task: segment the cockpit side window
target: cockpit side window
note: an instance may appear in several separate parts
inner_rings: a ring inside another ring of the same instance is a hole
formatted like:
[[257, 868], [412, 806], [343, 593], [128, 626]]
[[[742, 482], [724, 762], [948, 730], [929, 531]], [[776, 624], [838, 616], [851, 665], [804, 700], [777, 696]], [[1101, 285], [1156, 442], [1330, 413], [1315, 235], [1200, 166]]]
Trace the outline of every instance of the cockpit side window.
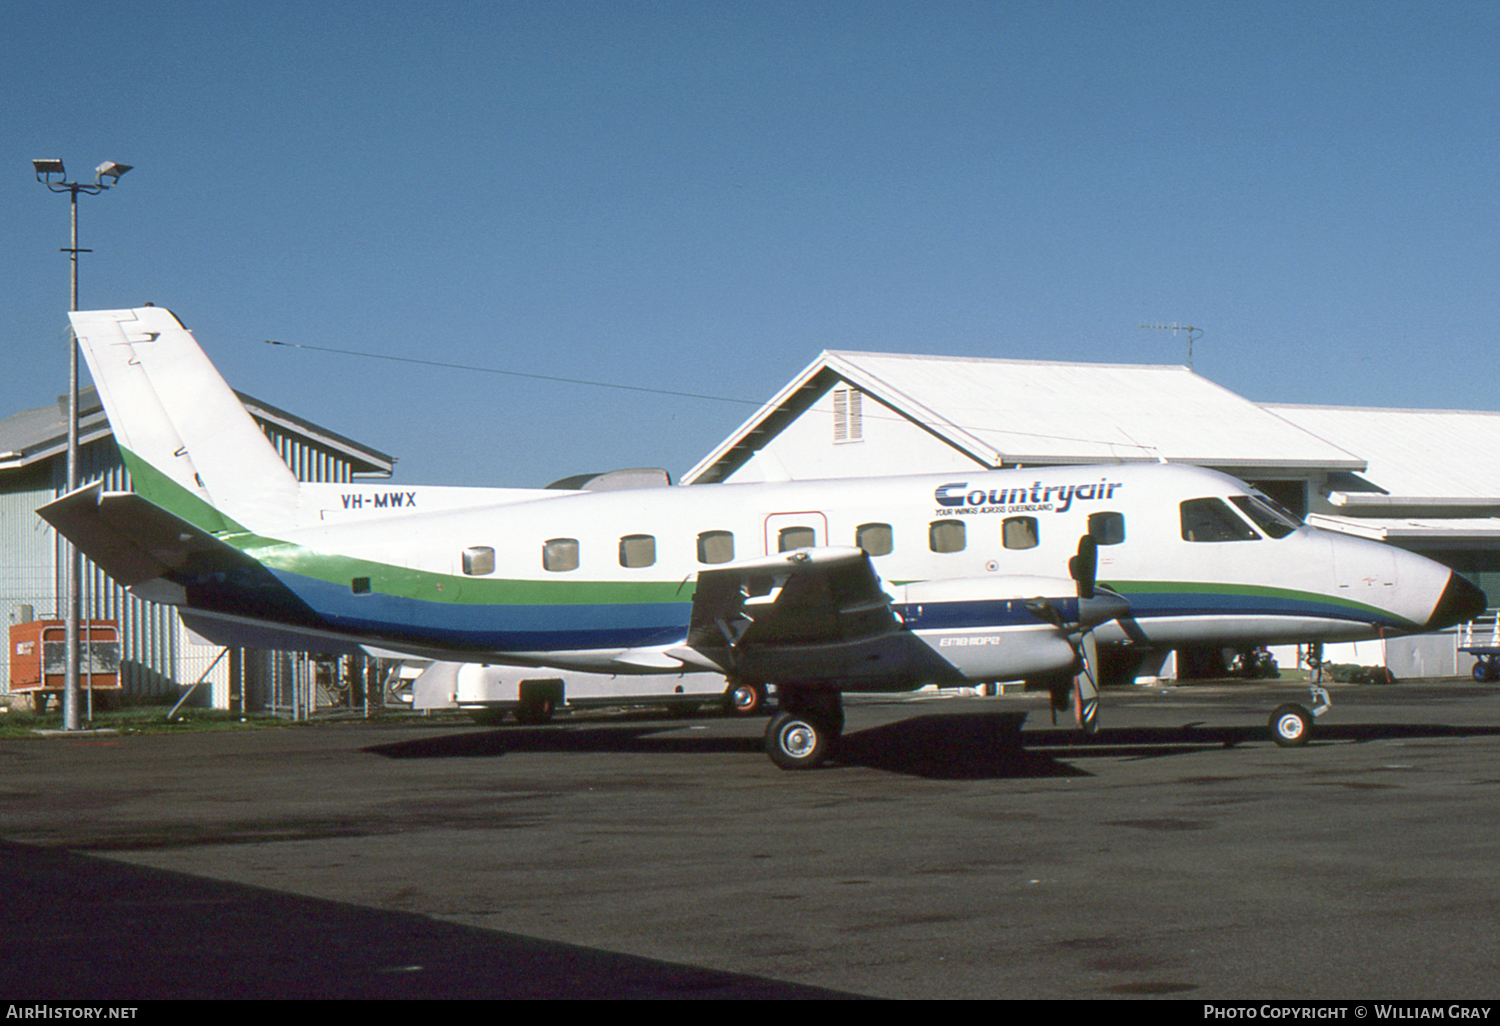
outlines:
[[1238, 517], [1222, 499], [1209, 497], [1183, 501], [1180, 506], [1182, 539], [1192, 542], [1216, 542], [1246, 540], [1259, 540], [1259, 536], [1242, 520]]
[[1292, 514], [1270, 501], [1262, 499], [1258, 496], [1239, 495], [1230, 497], [1230, 501], [1252, 520], [1261, 531], [1271, 538], [1278, 539], [1285, 537], [1295, 531], [1301, 524]]

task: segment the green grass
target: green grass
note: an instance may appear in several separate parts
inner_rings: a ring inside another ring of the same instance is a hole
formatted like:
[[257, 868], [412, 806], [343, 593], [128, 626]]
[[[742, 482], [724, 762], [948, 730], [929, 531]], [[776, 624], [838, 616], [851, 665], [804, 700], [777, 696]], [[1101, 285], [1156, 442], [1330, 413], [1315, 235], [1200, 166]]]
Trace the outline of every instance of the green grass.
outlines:
[[[367, 718], [354, 713], [333, 713], [324, 709], [311, 720], [295, 721], [286, 716], [260, 712], [244, 713], [189, 707], [181, 708], [169, 721], [170, 704], [146, 705], [128, 705], [119, 709], [97, 710], [93, 721], [82, 723], [83, 730], [111, 730], [121, 734], [173, 734], [195, 732], [259, 730], [336, 724], [354, 718], [363, 723], [408, 723], [414, 726], [432, 726], [442, 717], [422, 716], [404, 708], [394, 708], [376, 712]], [[0, 712], [0, 739], [37, 739], [40, 731], [61, 731], [64, 717], [55, 704], [46, 714], [38, 715], [28, 709]], [[453, 714], [450, 718], [469, 723], [467, 715]]]
[[[170, 721], [166, 718], [171, 706], [139, 706], [107, 711], [96, 710], [95, 720], [83, 724], [85, 729], [113, 730], [120, 733], [143, 734], [259, 729], [287, 726], [291, 721], [264, 714], [256, 713], [245, 715], [218, 710], [184, 708]], [[0, 739], [37, 738], [38, 732], [63, 730], [63, 716], [59, 710], [41, 714], [13, 710], [0, 714]]]

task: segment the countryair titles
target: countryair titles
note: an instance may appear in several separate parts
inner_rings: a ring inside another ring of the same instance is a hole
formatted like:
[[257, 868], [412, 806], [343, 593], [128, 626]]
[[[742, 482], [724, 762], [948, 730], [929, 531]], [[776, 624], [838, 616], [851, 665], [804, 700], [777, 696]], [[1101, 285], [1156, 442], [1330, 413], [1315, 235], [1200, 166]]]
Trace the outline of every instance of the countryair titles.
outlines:
[[947, 483], [935, 489], [934, 498], [940, 508], [937, 512], [941, 515], [1053, 511], [1061, 513], [1069, 510], [1075, 500], [1084, 501], [1110, 499], [1124, 483], [1101, 480], [1084, 484], [1044, 485], [1040, 480], [1027, 487], [970, 489], [967, 482]]

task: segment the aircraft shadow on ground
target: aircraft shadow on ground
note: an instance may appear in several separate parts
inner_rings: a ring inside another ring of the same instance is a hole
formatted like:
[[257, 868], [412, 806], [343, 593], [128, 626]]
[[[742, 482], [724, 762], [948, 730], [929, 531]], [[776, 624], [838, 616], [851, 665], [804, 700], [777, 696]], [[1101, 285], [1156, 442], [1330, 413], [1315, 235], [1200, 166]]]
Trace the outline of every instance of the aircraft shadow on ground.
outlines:
[[[1223, 727], [1191, 722], [1176, 726], [1101, 729], [1096, 735], [1087, 736], [1070, 729], [1039, 730], [1026, 733], [1024, 743], [1032, 749], [1063, 750], [1071, 758], [1134, 756], [1139, 757], [1164, 756], [1214, 748], [1231, 748], [1246, 744], [1273, 745], [1268, 725]], [[1316, 724], [1308, 744], [1315, 746], [1331, 742], [1362, 743], [1375, 741], [1475, 737], [1500, 737], [1500, 726], [1457, 726], [1434, 724]]]
[[[854, 766], [933, 779], [988, 779], [1090, 776], [1073, 762], [1093, 758], [1158, 758], [1247, 745], [1272, 745], [1267, 726], [1212, 726], [1198, 722], [1169, 726], [1103, 728], [1091, 737], [1066, 726], [1022, 731], [1026, 712], [966, 712], [922, 715], [847, 733], [840, 739], [825, 769]], [[698, 755], [711, 754], [761, 755], [762, 739], [684, 732], [682, 723], [655, 721], [598, 726], [511, 727], [371, 746], [364, 751], [394, 759], [494, 758], [521, 752], [598, 752]], [[1317, 724], [1309, 744], [1500, 736], [1500, 727], [1427, 724]]]
[[12, 1003], [41, 1000], [259, 999], [775, 998], [852, 996], [820, 988], [670, 963], [434, 920], [418, 914], [369, 908], [149, 868], [58, 850], [0, 841], [0, 883], [8, 897], [0, 905], [0, 989]]
[[[827, 767], [860, 766], [891, 772], [940, 779], [969, 779], [1088, 775], [1050, 754], [1030, 751], [1020, 741], [1025, 712], [924, 715], [844, 734]], [[757, 736], [723, 736], [682, 730], [683, 723], [656, 721], [603, 726], [513, 727], [371, 746], [364, 751], [395, 759], [493, 758], [521, 752], [604, 752], [695, 755], [712, 754], [741, 754], [763, 758], [763, 740]]]

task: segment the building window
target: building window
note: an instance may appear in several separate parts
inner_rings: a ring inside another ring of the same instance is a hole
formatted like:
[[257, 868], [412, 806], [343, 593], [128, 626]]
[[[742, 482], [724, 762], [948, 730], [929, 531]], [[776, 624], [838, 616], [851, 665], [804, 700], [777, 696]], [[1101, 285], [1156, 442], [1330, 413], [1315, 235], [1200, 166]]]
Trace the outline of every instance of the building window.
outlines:
[[462, 554], [462, 572], [466, 575], [474, 576], [492, 574], [495, 569], [495, 552], [492, 547], [484, 546], [474, 546], [465, 549]]
[[962, 551], [966, 546], [966, 530], [964, 521], [955, 519], [944, 519], [931, 522], [929, 529], [929, 549], [936, 553], [949, 553]]
[[1005, 519], [1002, 523], [1002, 532], [1003, 546], [1008, 549], [1027, 549], [1035, 547], [1039, 544], [1039, 530], [1037, 518], [1031, 517], [1013, 517]]
[[880, 556], [888, 554], [893, 551], [893, 537], [891, 525], [882, 523], [860, 524], [856, 530], [856, 545], [865, 551], [869, 556]]
[[834, 433], [833, 442], [837, 444], [862, 441], [862, 394], [857, 388], [836, 388], [833, 393], [834, 421]]
[[704, 564], [719, 564], [731, 562], [734, 558], [734, 539], [731, 531], [707, 531], [699, 534], [697, 538], [697, 561]]
[[638, 534], [621, 537], [619, 544], [619, 561], [621, 566], [629, 568], [648, 567], [656, 562], [656, 541], [654, 536]]
[[577, 539], [567, 538], [550, 539], [544, 543], [543, 560], [544, 569], [553, 572], [562, 572], [577, 569], [579, 562], [579, 544]]

